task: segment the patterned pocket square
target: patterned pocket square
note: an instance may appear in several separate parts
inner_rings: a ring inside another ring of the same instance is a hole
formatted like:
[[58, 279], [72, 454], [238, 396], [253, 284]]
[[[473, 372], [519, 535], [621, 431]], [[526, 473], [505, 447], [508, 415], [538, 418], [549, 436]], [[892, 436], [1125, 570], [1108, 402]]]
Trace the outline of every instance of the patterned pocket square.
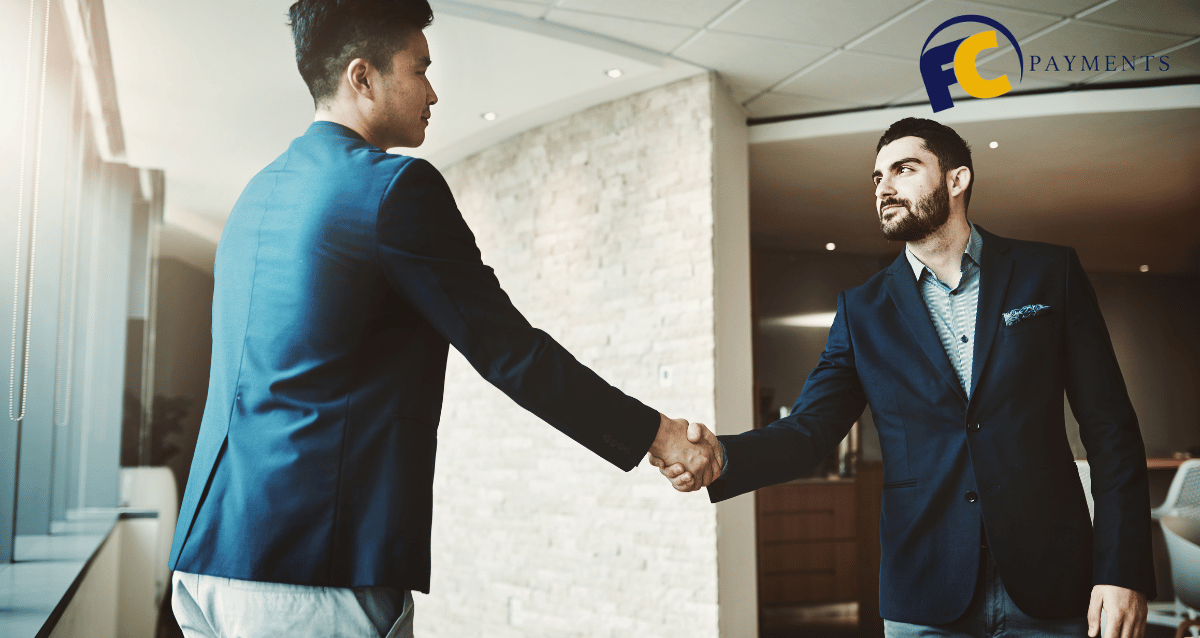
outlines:
[[1030, 304], [1017, 309], [1004, 312], [1002, 316], [1006, 326], [1011, 326], [1025, 319], [1031, 318], [1045, 313], [1050, 311], [1050, 306], [1039, 304]]

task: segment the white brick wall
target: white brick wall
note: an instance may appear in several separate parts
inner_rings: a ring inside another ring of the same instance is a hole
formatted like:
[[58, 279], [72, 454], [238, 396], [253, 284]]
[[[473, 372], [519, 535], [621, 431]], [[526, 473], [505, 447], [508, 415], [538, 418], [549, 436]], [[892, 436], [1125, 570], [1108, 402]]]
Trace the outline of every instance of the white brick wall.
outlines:
[[[593, 108], [518, 136], [452, 165], [444, 172], [488, 262], [522, 313], [611, 383], [667, 414], [712, 424], [715, 409], [713, 295], [712, 110], [710, 76], [701, 76]], [[455, 351], [451, 352], [435, 482], [432, 594], [417, 595], [416, 628], [422, 638], [537, 636], [717, 636], [716, 512], [704, 492], [680, 495], [646, 463], [626, 475], [531, 415], [481, 379]], [[673, 368], [673, 386], [661, 387], [657, 375], [662, 365]]]

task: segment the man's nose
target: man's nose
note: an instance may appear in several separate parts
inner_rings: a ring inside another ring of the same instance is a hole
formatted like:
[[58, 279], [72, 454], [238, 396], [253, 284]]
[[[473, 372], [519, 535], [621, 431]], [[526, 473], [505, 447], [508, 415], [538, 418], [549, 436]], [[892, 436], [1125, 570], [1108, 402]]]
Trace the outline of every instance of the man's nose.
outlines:
[[877, 185], [876, 184], [875, 194], [878, 199], [883, 199], [896, 193], [896, 192], [889, 180], [886, 177], [881, 179]]
[[427, 87], [427, 104], [431, 106], [438, 102], [438, 98], [435, 92], [430, 83]]

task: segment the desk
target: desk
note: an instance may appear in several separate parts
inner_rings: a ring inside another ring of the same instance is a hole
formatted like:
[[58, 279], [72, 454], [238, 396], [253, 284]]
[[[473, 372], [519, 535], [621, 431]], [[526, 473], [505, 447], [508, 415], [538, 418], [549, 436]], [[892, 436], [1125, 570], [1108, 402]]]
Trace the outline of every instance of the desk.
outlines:
[[1167, 469], [1178, 469], [1187, 458], [1165, 457], [1149, 457], [1147, 460], [1148, 469], [1154, 470]]

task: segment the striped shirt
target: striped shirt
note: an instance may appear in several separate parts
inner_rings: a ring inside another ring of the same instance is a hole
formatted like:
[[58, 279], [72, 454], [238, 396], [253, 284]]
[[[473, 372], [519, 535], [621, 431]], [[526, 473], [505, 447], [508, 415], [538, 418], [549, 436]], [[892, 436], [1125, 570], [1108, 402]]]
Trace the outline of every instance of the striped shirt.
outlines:
[[905, 254], [918, 281], [918, 285], [933, 324], [951, 363], [968, 398], [971, 393], [972, 369], [979, 294], [980, 268], [982, 239], [972, 224], [970, 237], [961, 261], [961, 276], [957, 287], [953, 289], [943, 282], [906, 247]]

